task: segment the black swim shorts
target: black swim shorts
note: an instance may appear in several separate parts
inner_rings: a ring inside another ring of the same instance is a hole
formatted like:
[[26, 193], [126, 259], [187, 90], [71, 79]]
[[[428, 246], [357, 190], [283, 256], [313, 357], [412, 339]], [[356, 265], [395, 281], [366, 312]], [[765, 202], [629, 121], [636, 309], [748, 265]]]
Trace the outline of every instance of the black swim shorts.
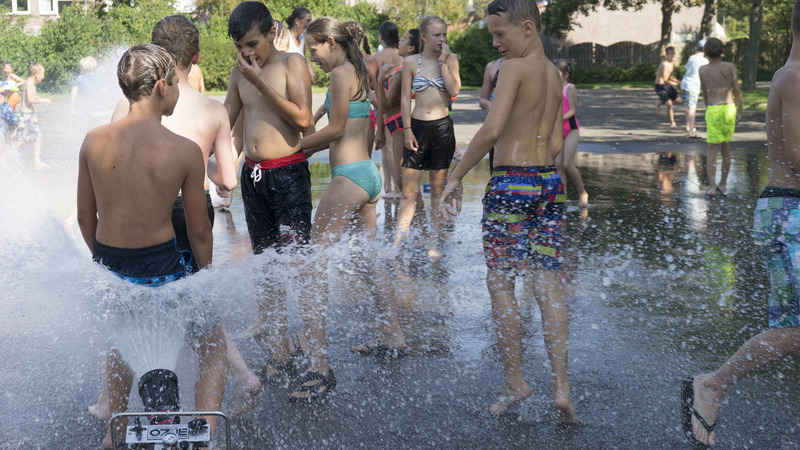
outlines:
[[431, 121], [424, 121], [411, 118], [411, 128], [418, 144], [418, 151], [413, 151], [404, 147], [402, 167], [419, 170], [434, 170], [449, 169], [455, 150], [456, 142], [452, 120], [449, 115], [443, 118]]
[[[178, 248], [183, 251], [191, 251], [191, 247], [188, 236], [188, 232], [183, 204], [181, 195], [179, 196], [173, 204], [172, 219], [172, 223], [176, 236]], [[215, 218], [215, 214], [210, 194], [206, 192], [207, 208], [208, 216], [213, 227]], [[192, 273], [199, 271], [199, 265], [194, 257], [191, 262]]]
[[678, 97], [678, 93], [676, 89], [672, 85], [666, 84], [655, 84], [655, 90], [662, 104], [664, 104], [669, 100], [675, 101]]
[[310, 240], [312, 205], [310, 173], [308, 163], [301, 151], [287, 157], [257, 162], [246, 158], [242, 171], [240, 184], [245, 211], [245, 215], [254, 253], [258, 254], [268, 247], [283, 247], [289, 245], [307, 245]]

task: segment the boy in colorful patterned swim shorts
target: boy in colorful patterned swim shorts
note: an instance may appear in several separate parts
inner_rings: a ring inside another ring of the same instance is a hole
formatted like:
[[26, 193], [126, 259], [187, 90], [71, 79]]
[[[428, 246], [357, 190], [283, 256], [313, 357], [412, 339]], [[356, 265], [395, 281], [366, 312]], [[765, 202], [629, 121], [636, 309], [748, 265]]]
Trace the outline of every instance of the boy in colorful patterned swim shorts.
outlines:
[[[710, 63], [699, 69], [701, 84], [701, 89], [707, 106], [705, 116], [707, 131], [708, 152], [707, 157], [707, 172], [709, 187], [705, 194], [712, 197], [718, 192], [723, 195], [727, 195], [727, 177], [731, 166], [730, 144], [736, 124], [741, 119], [742, 103], [742, 94], [738, 84], [735, 66], [731, 63], [720, 61], [724, 48], [722, 42], [715, 38], [709, 38], [704, 48]], [[723, 161], [720, 182], [716, 184], [716, 158], [717, 152], [720, 147]]]
[[484, 199], [483, 235], [487, 267], [487, 286], [491, 297], [494, 322], [504, 368], [504, 381], [500, 398], [489, 409], [495, 415], [503, 414], [515, 404], [529, 397], [533, 392], [522, 374], [522, 339], [520, 313], [515, 294], [515, 275], [525, 268], [534, 279], [535, 296], [542, 313], [545, 342], [553, 374], [552, 391], [558, 422], [579, 423], [571, 401], [570, 387], [567, 380], [567, 348], [569, 336], [568, 318], [560, 287], [561, 262], [560, 247], [562, 217], [565, 198], [563, 185], [554, 165], [554, 158], [562, 149], [562, 81], [559, 72], [544, 54], [539, 37], [541, 23], [536, 2], [532, 0], [494, 0], [487, 8], [486, 22], [495, 46], [504, 56], [492, 105], [485, 122], [471, 142], [464, 156], [450, 176], [442, 197], [443, 209], [452, 214], [452, 207], [460, 211], [462, 192], [462, 177], [494, 147], [494, 169]]
[[[716, 371], [683, 380], [682, 407], [683, 431], [692, 443], [712, 447], [716, 442], [715, 427], [720, 406], [726, 393], [735, 383], [754, 371], [800, 350], [800, 267], [797, 263], [797, 256], [800, 252], [800, 168], [800, 162], [795, 150], [800, 144], [800, 124], [796, 119], [800, 105], [800, 91], [796, 87], [800, 79], [800, 41], [800, 1], [796, 1], [792, 17], [793, 47], [786, 65], [777, 71], [772, 80], [766, 115], [766, 126], [770, 168], [768, 183], [756, 204], [754, 225], [756, 241], [762, 249], [771, 288], [768, 304], [768, 323], [770, 328], [751, 338]], [[776, 424], [775, 429], [766, 431], [781, 432], [781, 424]]]

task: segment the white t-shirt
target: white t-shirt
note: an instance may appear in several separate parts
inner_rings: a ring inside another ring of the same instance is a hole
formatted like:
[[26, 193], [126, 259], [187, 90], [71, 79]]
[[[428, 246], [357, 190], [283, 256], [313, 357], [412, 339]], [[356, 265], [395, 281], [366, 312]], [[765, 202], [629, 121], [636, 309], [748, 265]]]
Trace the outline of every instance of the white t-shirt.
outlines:
[[296, 45], [293, 38], [290, 36], [289, 40], [289, 44], [288, 53], [297, 53], [305, 57], [304, 48], [304, 42], [305, 38], [304, 33], [298, 36], [299, 45]]
[[699, 53], [696, 53], [690, 57], [685, 66], [685, 74], [681, 82], [681, 89], [689, 92], [699, 93], [701, 87], [701, 83], [699, 75], [699, 68], [709, 63], [708, 59]]

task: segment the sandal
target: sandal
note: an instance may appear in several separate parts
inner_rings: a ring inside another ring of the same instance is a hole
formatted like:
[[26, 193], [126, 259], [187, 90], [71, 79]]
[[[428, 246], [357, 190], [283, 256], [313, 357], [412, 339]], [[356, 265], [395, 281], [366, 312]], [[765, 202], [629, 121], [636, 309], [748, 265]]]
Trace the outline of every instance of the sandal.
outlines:
[[268, 378], [288, 377], [293, 378], [304, 372], [307, 365], [307, 359], [300, 343], [298, 335], [292, 335], [291, 339], [294, 347], [294, 351], [290, 356], [289, 362], [281, 362], [274, 359], [268, 362], [262, 370], [263, 374]]
[[389, 347], [382, 342], [378, 336], [377, 336], [363, 344], [366, 349], [358, 350], [354, 350], [359, 354], [367, 356], [373, 356], [390, 359], [395, 359], [407, 356], [408, 352], [408, 347]]
[[318, 372], [308, 372], [299, 380], [296, 388], [292, 394], [308, 394], [304, 396], [298, 396], [290, 395], [290, 401], [300, 401], [305, 400], [309, 402], [321, 399], [334, 389], [337, 383], [333, 370], [330, 367], [325, 375]]

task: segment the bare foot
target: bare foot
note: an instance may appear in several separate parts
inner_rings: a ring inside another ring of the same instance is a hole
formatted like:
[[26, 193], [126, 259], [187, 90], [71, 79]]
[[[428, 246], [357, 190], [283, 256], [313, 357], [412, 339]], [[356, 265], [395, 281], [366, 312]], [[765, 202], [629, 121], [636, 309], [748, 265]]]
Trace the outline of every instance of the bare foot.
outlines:
[[261, 391], [261, 381], [251, 372], [246, 382], [243, 383], [237, 379], [237, 397], [233, 412], [234, 416], [242, 415], [252, 410], [258, 405]]
[[671, 130], [672, 129], [674, 129], [678, 128], [677, 124], [674, 122], [673, 121], [670, 125]]
[[571, 401], [571, 395], [569, 386], [559, 389], [553, 386], [554, 403], [557, 410], [556, 415], [556, 419], [559, 423], [570, 424], [577, 424], [581, 423], [580, 419], [577, 416]]
[[580, 207], [584, 207], [588, 206], [588, 197], [589, 199], [588, 193], [584, 191], [583, 193], [579, 194], [579, 199], [578, 206]]
[[490, 406], [490, 411], [492, 415], [501, 415], [506, 413], [510, 407], [519, 402], [526, 399], [532, 395], [532, 391], [527, 383], [523, 381], [523, 385], [516, 388], [504, 384], [503, 390], [497, 402]]
[[111, 412], [108, 405], [101, 405], [99, 400], [98, 403], [94, 405], [92, 405], [87, 408], [90, 415], [95, 418], [99, 420], [103, 420], [108, 421], [111, 417]]
[[716, 186], [712, 187], [709, 187], [705, 193], [705, 195], [711, 197], [715, 196], [716, 192]]
[[[724, 393], [713, 389], [705, 385], [705, 381], [711, 377], [711, 374], [704, 374], [695, 377], [693, 382], [694, 394], [694, 407], [697, 412], [707, 423], [711, 425], [715, 424], [719, 409]], [[692, 415], [692, 435], [700, 442], [711, 446], [715, 446], [715, 432], [708, 432], [694, 415]]]
[[724, 196], [727, 195], [727, 188], [726, 184], [719, 183], [716, 188], [718, 192]]

